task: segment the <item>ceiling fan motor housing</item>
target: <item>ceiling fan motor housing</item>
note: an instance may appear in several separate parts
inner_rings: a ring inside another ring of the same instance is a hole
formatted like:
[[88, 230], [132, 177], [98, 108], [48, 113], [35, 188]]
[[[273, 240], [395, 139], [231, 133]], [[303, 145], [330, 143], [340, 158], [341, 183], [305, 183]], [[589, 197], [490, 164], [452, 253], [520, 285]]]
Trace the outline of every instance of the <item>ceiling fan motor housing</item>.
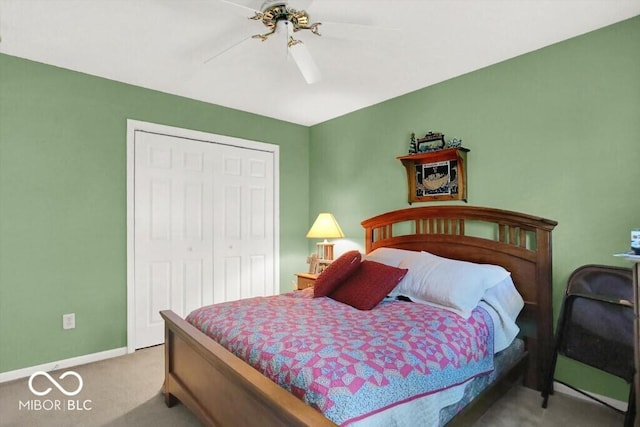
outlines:
[[265, 1], [261, 8], [263, 12], [256, 12], [255, 16], [249, 19], [259, 20], [270, 30], [267, 34], [254, 36], [263, 40], [275, 32], [278, 22], [285, 21], [291, 23], [294, 32], [304, 29], [309, 30], [316, 35], [320, 35], [318, 31], [318, 27], [321, 23], [316, 23], [310, 24], [309, 16], [306, 11], [293, 9], [288, 6], [286, 2], [280, 0], [276, 1]]

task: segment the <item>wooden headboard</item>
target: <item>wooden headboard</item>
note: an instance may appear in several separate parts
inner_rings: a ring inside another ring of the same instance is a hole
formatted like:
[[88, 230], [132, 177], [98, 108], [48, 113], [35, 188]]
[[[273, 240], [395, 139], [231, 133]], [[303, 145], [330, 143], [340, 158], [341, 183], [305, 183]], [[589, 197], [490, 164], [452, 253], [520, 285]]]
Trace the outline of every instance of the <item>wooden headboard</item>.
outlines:
[[388, 247], [430, 252], [443, 257], [474, 262], [500, 265], [510, 271], [515, 285], [525, 301], [525, 307], [518, 320], [530, 355], [524, 384], [540, 391], [551, 359], [553, 335], [552, 284], [552, 253], [551, 232], [558, 222], [521, 213], [483, 207], [461, 206], [432, 206], [403, 209], [382, 214], [363, 221], [362, 225], [365, 229], [365, 247], [367, 254], [378, 247]]

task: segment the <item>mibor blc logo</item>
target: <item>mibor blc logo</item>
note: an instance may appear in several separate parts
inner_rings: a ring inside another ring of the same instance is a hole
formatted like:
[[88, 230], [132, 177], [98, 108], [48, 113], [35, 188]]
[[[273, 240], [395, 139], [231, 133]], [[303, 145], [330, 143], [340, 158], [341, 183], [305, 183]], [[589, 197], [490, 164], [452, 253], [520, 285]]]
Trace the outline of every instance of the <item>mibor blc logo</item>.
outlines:
[[[68, 377], [74, 377], [77, 381], [77, 386], [73, 390], [74, 383], [69, 384], [68, 380], [63, 383], [70, 389], [66, 388], [49, 374], [43, 371], [37, 371], [30, 376], [28, 383], [29, 390], [36, 396], [41, 397], [49, 395], [53, 391], [53, 387], [36, 387], [34, 384], [34, 379], [39, 376], [46, 378], [50, 384], [54, 386], [59, 392], [68, 397], [74, 397], [80, 393], [84, 385], [82, 377], [76, 371], [67, 371], [61, 374], [58, 379], [63, 380]], [[19, 410], [38, 411], [90, 411], [92, 408], [92, 400], [52, 399], [31, 399], [26, 401], [19, 401]]]

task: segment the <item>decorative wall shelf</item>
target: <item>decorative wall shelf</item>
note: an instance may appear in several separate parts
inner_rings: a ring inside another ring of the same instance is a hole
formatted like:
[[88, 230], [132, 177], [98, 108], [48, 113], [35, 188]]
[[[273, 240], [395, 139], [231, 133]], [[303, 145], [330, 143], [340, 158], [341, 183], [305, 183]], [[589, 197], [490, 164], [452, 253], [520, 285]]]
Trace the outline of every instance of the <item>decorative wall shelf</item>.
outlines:
[[424, 202], [450, 200], [462, 200], [467, 202], [466, 167], [466, 153], [471, 150], [463, 147], [456, 147], [397, 157], [402, 163], [406, 169], [408, 186], [408, 204], [415, 202]]

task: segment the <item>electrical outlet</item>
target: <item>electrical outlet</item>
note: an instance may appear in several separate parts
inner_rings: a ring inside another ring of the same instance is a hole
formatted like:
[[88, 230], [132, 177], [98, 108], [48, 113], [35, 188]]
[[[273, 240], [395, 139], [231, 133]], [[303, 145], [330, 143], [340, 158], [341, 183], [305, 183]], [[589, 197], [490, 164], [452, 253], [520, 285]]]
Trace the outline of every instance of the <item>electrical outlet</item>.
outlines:
[[62, 319], [63, 317], [63, 329], [74, 329], [75, 327], [75, 313], [72, 313], [68, 314], [63, 314]]

